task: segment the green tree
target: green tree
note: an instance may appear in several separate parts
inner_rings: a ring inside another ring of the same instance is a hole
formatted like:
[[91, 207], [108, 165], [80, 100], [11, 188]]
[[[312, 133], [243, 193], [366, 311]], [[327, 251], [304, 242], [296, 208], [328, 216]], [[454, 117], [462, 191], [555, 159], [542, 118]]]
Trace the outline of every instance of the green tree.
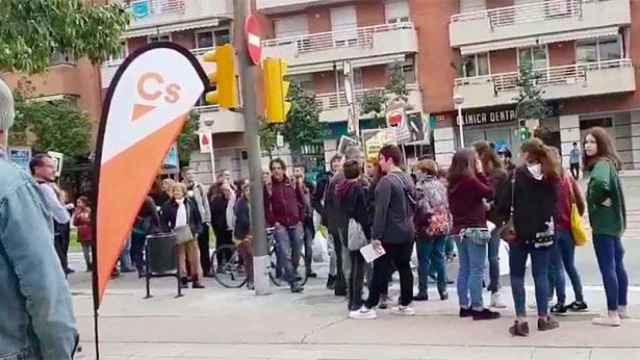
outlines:
[[289, 144], [290, 148], [293, 152], [299, 152], [303, 145], [306, 145], [320, 142], [325, 132], [326, 125], [320, 122], [319, 117], [320, 109], [316, 101], [315, 95], [311, 95], [304, 90], [298, 82], [293, 82], [290, 87], [289, 94], [289, 100], [291, 103], [291, 108], [287, 116], [287, 121], [282, 127], [282, 134], [285, 141]]
[[260, 138], [260, 142], [261, 150], [268, 155], [270, 159], [277, 145], [277, 137], [280, 126], [272, 124], [267, 124], [264, 120], [264, 118], [259, 118], [258, 121], [260, 121], [260, 127], [258, 133]]
[[396, 98], [401, 98], [405, 101], [407, 101], [408, 95], [408, 90], [404, 73], [401, 63], [394, 63], [391, 67], [389, 80], [383, 92], [377, 91], [370, 91], [365, 93], [360, 101], [360, 115], [366, 115], [373, 114], [374, 119], [379, 127], [386, 127], [386, 121], [384, 114], [390, 101]]
[[192, 110], [177, 140], [178, 152], [179, 160], [181, 167], [189, 164], [191, 153], [199, 150], [199, 137], [198, 135], [200, 114]]
[[15, 144], [25, 144], [28, 138], [35, 137], [32, 146], [38, 152], [54, 151], [60, 152], [68, 156], [75, 156], [86, 155], [90, 150], [91, 122], [87, 114], [80, 111], [72, 101], [66, 99], [53, 101], [34, 102], [26, 100], [24, 96], [18, 92], [15, 97], [16, 113], [15, 124], [13, 130], [10, 134], [10, 143]]
[[537, 119], [542, 120], [549, 116], [550, 110], [542, 96], [544, 92], [538, 82], [542, 75], [532, 69], [532, 65], [530, 61], [525, 61], [520, 65], [517, 83], [519, 94], [515, 99], [516, 103], [516, 115], [519, 120], [528, 119]]
[[58, 53], [66, 53], [78, 58], [87, 57], [94, 63], [100, 63], [119, 53], [121, 48], [120, 41], [121, 33], [129, 26], [130, 14], [119, 4], [100, 6], [91, 6], [82, 0], [0, 0], [0, 69], [8, 71], [16, 71], [32, 73], [42, 72], [48, 67], [51, 55]]

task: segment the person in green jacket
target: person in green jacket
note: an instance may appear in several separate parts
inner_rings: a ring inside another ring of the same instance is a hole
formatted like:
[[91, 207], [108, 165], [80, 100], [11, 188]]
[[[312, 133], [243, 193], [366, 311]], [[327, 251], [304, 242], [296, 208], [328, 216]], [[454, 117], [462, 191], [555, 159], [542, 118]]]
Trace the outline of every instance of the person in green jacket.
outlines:
[[623, 263], [624, 249], [621, 238], [626, 228], [626, 212], [624, 195], [618, 173], [621, 167], [621, 162], [610, 135], [602, 128], [596, 127], [589, 130], [584, 139], [584, 156], [585, 172], [591, 173], [587, 191], [587, 199], [589, 216], [593, 233], [593, 243], [604, 285], [607, 299], [608, 315], [596, 318], [592, 321], [595, 325], [619, 327], [622, 319], [628, 318], [627, 309], [628, 277]]

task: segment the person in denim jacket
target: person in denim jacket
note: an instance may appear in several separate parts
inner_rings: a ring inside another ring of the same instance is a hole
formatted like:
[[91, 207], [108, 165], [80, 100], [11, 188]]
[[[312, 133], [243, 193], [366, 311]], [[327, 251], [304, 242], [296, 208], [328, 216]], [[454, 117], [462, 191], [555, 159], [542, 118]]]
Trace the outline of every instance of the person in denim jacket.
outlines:
[[50, 223], [51, 216], [36, 185], [28, 175], [6, 161], [0, 159], [0, 242], [0, 333], [0, 360], [37, 360], [44, 359], [61, 360], [72, 359], [78, 340], [72, 305], [71, 295], [54, 249]]

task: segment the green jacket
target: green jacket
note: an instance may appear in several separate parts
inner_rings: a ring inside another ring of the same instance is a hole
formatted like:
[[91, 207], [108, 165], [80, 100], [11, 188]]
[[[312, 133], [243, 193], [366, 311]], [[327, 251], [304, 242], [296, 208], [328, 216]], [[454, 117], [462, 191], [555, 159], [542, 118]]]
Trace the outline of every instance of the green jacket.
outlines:
[[[625, 201], [620, 180], [617, 171], [612, 163], [607, 160], [601, 160], [596, 163], [591, 172], [588, 186], [587, 195], [588, 208], [590, 221], [593, 233], [597, 234], [621, 237], [626, 228], [626, 212]], [[608, 199], [612, 200], [609, 207], [604, 204]]]

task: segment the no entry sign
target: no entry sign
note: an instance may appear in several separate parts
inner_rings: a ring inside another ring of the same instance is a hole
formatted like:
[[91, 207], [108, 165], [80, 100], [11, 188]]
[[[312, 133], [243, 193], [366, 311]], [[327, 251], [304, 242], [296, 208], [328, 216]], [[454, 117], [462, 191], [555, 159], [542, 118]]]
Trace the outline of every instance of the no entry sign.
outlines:
[[259, 26], [258, 20], [255, 15], [249, 15], [246, 20], [245, 25], [245, 33], [247, 40], [247, 45], [250, 59], [251, 59], [254, 65], [259, 64], [261, 59], [261, 46], [262, 32]]

